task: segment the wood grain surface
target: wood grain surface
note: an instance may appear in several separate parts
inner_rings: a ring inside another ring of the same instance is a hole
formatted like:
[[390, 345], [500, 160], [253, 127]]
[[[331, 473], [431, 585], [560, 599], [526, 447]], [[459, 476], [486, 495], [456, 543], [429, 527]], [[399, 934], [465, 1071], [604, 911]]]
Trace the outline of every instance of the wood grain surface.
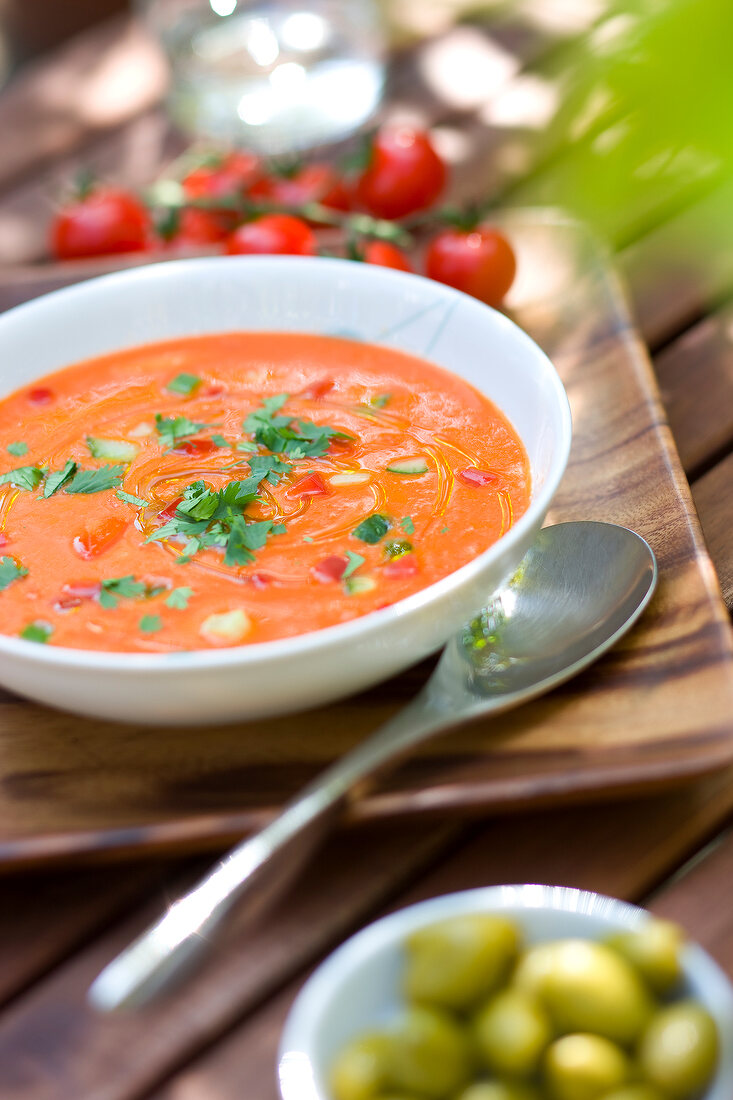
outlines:
[[[356, 819], [416, 813], [473, 813], [652, 786], [711, 770], [733, 760], [733, 695], [730, 630], [645, 351], [635, 334], [605, 259], [581, 229], [549, 213], [515, 212], [504, 217], [519, 253], [520, 273], [510, 304], [514, 316], [550, 352], [567, 387], [576, 430], [569, 466], [550, 519], [601, 519], [632, 526], [649, 540], [658, 557], [661, 577], [658, 591], [641, 624], [598, 665], [552, 695], [490, 722], [479, 721], [441, 736], [387, 778], [377, 791], [354, 808]], [[430, 669], [429, 663], [359, 696], [306, 714], [213, 730], [151, 729], [97, 722], [64, 715], [9, 697], [0, 704], [0, 860], [7, 864], [139, 848], [198, 847], [221, 843], [264, 823], [288, 797], [323, 766], [373, 730], [415, 692]], [[709, 701], [701, 714], [699, 697]]]

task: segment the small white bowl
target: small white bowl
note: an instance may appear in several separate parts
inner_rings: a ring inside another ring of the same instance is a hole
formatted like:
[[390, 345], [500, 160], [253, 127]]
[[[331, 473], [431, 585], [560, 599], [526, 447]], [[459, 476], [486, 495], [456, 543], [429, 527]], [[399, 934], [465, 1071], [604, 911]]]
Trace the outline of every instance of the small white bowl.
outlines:
[[[333, 952], [309, 979], [298, 996], [287, 1018], [279, 1049], [278, 1067], [280, 1091], [283, 1100], [333, 1100], [327, 1088], [328, 1070], [336, 1054], [352, 1037], [392, 1020], [404, 1002], [400, 988], [405, 961], [404, 942], [413, 931], [448, 917], [474, 912], [500, 913], [519, 922], [528, 943], [571, 937], [602, 939], [615, 931], [637, 928], [651, 916], [647, 911], [613, 898], [572, 888], [525, 884], [480, 888], [437, 897], [402, 909], [366, 927]], [[701, 947], [690, 942], [684, 947], [682, 959], [687, 994], [699, 1000], [715, 1018], [721, 1042], [720, 1063], [716, 1078], [702, 1100], [729, 1100], [733, 1094], [733, 987], [721, 969]]]
[[396, 604], [353, 621], [284, 640], [226, 649], [150, 655], [85, 651], [35, 643], [0, 634], [0, 683], [23, 695], [79, 714], [149, 724], [210, 724], [304, 709], [352, 693], [400, 671], [439, 648], [512, 572], [534, 540], [566, 466], [571, 435], [569, 406], [562, 384], [545, 354], [505, 316], [466, 296], [430, 280], [363, 263], [304, 257], [222, 257], [143, 266], [94, 280], [39, 298], [0, 316], [0, 344], [3, 362], [0, 397], [68, 364], [118, 349], [185, 335], [238, 330], [292, 331], [347, 336], [420, 355], [469, 380], [505, 413], [523, 441], [531, 464], [532, 492], [529, 510], [495, 545], [443, 580]]

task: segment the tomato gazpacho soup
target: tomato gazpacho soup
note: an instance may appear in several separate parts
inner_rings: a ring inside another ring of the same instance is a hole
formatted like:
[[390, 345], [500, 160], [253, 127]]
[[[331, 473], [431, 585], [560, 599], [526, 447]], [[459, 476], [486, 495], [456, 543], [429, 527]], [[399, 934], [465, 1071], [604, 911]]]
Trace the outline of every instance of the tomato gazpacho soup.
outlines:
[[529, 506], [529, 463], [521, 442], [503, 415], [468, 382], [424, 360], [381, 346], [309, 334], [237, 332], [184, 338], [125, 350], [67, 367], [0, 401], [0, 632], [47, 644], [107, 651], [166, 652], [262, 642], [310, 632], [386, 607], [443, 578], [491, 546]]

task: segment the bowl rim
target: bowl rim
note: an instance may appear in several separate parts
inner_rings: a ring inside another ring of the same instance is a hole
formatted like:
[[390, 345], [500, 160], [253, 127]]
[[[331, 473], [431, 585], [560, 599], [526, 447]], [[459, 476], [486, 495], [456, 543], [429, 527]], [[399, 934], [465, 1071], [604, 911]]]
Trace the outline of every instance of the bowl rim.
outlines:
[[[385, 947], [404, 940], [414, 930], [448, 917], [475, 912], [498, 914], [520, 910], [576, 914], [597, 921], [600, 929], [609, 924], [631, 930], [654, 918], [654, 914], [641, 906], [604, 894], [570, 887], [533, 883], [521, 883], [476, 887], [431, 897], [396, 910], [366, 925], [347, 939], [321, 962], [302, 986], [290, 1008], [282, 1030], [277, 1053], [277, 1074], [280, 1094], [283, 1100], [327, 1100], [316, 1084], [311, 1042], [317, 1022], [339, 985], [359, 964]], [[691, 939], [683, 944], [682, 965], [686, 978], [705, 985], [708, 996], [703, 1002], [712, 1013], [720, 1030], [721, 1017], [726, 1019], [728, 1033], [721, 1034], [720, 1056], [716, 1075], [702, 1100], [727, 1100], [728, 1090], [733, 1083], [733, 984], [721, 967], [701, 945]]]
[[[516, 323], [505, 314], [467, 294], [423, 276], [374, 265], [360, 264], [357, 277], [376, 283], [422, 284], [449, 300], [466, 303], [472, 311], [488, 311], [496, 325], [505, 330], [539, 362], [543, 364], [558, 407], [560, 433], [544, 484], [530, 502], [526, 512], [495, 542], [470, 561], [429, 586], [389, 606], [344, 622], [284, 638], [214, 649], [196, 649], [158, 654], [100, 651], [64, 646], [41, 646], [35, 642], [0, 633], [0, 653], [30, 659], [51, 667], [96, 669], [114, 673], [153, 676], [181, 667], [203, 669], [253, 665], [279, 657], [303, 657], [318, 649], [348, 645], [355, 637], [364, 638], [381, 631], [405, 615], [412, 615], [467, 584], [483, 571], [485, 560], [499, 546], [512, 547], [536, 521], [537, 514], [545, 514], [565, 472], [572, 440], [572, 418], [567, 392], [552, 361], [539, 345]], [[354, 261], [333, 257], [263, 255], [202, 257], [145, 264], [99, 276], [53, 291], [16, 306], [0, 315], [0, 340], [5, 320], [45, 308], [48, 302], [57, 303], [95, 293], [99, 287], [113, 292], [119, 284], [159, 281], [199, 272], [231, 270], [233, 266], [289, 268], [296, 272], [317, 262], [320, 270], [330, 265], [336, 277], [341, 270], [354, 275]]]

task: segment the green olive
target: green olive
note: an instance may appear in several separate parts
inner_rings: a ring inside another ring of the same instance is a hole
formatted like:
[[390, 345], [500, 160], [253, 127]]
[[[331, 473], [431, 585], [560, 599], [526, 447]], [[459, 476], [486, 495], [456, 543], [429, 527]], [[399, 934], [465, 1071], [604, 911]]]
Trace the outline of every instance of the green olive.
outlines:
[[673, 1100], [687, 1100], [698, 1095], [710, 1081], [717, 1065], [719, 1044], [716, 1024], [708, 1012], [697, 1002], [689, 1000], [675, 1003], [658, 1011], [643, 1035], [639, 1048], [639, 1062], [645, 1078]]
[[671, 922], [651, 918], [636, 930], [616, 934], [607, 941], [608, 945], [620, 954], [635, 968], [654, 991], [659, 994], [666, 994], [678, 986], [682, 977], [681, 952], [684, 941], [684, 932], [679, 926]]
[[475, 1082], [458, 1096], [455, 1100], [541, 1100], [541, 1094], [535, 1086], [523, 1082], [497, 1081]]
[[435, 1009], [414, 1007], [407, 1010], [390, 1032], [390, 1047], [385, 1069], [385, 1085], [388, 1089], [417, 1093], [420, 1097], [440, 1099], [458, 1091], [468, 1083], [472, 1066], [468, 1036], [448, 1013]]
[[559, 1032], [590, 1032], [622, 1044], [629, 1044], [636, 1040], [650, 1019], [653, 1009], [652, 999], [639, 976], [626, 961], [605, 945], [592, 941], [575, 939], [558, 941], [529, 949], [519, 963], [513, 979], [517, 987], [538, 997]]
[[418, 1003], [460, 1010], [469, 1008], [498, 988], [505, 981], [516, 958], [519, 944], [519, 931], [514, 923], [501, 917], [477, 913], [470, 913], [441, 921], [416, 931], [406, 940], [407, 962], [405, 978], [405, 988], [408, 999]]
[[474, 1020], [473, 1031], [477, 1053], [483, 1065], [489, 1070], [497, 1074], [513, 1077], [529, 1077], [537, 1070], [542, 1054], [554, 1036], [547, 1014], [535, 998], [519, 989], [510, 988], [497, 993], [478, 1013]]
[[609, 1091], [622, 1085], [628, 1080], [630, 1071], [628, 1060], [623, 1052], [617, 1045], [598, 1035], [577, 1033], [565, 1036], [555, 1041], [548, 1050], [545, 1060], [545, 1080], [551, 1100], [601, 1100]]
[[664, 1095], [654, 1087], [647, 1084], [635, 1084], [625, 1086], [608, 1093], [603, 1093], [602, 1100], [665, 1100]]
[[387, 1035], [380, 1033], [371, 1033], [360, 1036], [347, 1044], [335, 1058], [330, 1071], [330, 1085], [335, 1100], [371, 1100], [378, 1096], [385, 1081], [385, 1063], [391, 1043]]

